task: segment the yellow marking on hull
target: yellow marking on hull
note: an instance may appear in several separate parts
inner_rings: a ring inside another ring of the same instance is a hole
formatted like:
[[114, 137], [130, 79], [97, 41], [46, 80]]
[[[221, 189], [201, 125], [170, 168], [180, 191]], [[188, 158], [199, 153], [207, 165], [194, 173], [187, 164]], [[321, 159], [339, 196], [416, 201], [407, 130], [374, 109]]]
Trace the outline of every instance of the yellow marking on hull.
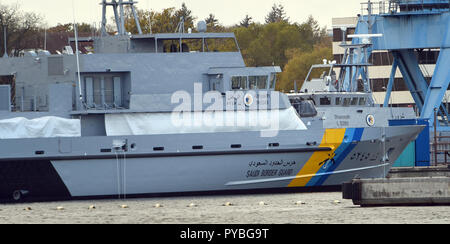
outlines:
[[315, 152], [300, 171], [297, 175], [298, 178], [294, 179], [287, 187], [304, 187], [316, 174], [324, 164], [320, 164], [325, 161], [334, 157], [337, 149], [342, 143], [345, 135], [346, 129], [326, 129], [321, 143], [319, 147], [328, 147], [332, 149], [331, 151], [321, 152]]

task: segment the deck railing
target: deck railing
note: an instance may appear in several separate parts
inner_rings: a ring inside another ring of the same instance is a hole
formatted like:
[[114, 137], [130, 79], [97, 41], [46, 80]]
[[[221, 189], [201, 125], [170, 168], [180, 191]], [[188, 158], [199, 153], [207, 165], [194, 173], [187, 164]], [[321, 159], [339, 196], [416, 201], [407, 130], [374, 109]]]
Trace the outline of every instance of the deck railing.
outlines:
[[434, 131], [433, 140], [430, 144], [431, 160], [431, 165], [435, 166], [442, 165], [442, 164], [449, 165], [450, 163], [450, 136], [438, 134], [437, 129], [438, 118], [437, 113], [438, 113], [437, 109], [435, 109], [434, 114]]
[[374, 14], [395, 14], [401, 12], [407, 12], [411, 11], [439, 9], [449, 11], [450, 9], [450, 0], [385, 0], [383, 1], [376, 1], [366, 2], [361, 4], [361, 11], [362, 15], [368, 15], [369, 13]]

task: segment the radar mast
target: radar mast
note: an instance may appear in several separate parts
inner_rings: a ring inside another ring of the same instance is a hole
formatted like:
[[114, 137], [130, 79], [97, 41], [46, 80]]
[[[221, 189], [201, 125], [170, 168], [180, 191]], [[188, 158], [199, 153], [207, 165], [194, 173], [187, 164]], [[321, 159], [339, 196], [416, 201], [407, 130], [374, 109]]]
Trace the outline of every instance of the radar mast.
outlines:
[[110, 6], [113, 8], [114, 15], [117, 28], [118, 35], [126, 35], [125, 22], [125, 5], [129, 5], [133, 14], [136, 23], [137, 29], [139, 34], [142, 34], [142, 31], [137, 13], [134, 4], [138, 3], [133, 0], [127, 0], [126, 2], [123, 0], [102, 0], [102, 36], [107, 36], [108, 34], [106, 30], [107, 18], [106, 16], [107, 12], [107, 7]]

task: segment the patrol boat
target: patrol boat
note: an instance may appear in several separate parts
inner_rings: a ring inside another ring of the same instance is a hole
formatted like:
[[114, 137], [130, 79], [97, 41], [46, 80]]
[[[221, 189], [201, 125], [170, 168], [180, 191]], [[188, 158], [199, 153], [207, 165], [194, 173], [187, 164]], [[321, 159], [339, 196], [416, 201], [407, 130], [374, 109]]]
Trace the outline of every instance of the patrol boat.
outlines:
[[[134, 11], [134, 2], [111, 2], [104, 0], [102, 33], [98, 36], [70, 40], [71, 45], [59, 54], [31, 51], [25, 52], [19, 57], [0, 57], [0, 173], [0, 195], [2, 199], [18, 201], [26, 199], [37, 200], [133, 197], [160, 194], [220, 192], [338, 185], [355, 177], [365, 178], [385, 176], [390, 166], [406, 147], [422, 130], [422, 126], [406, 126], [390, 127], [384, 124], [362, 125], [355, 128], [336, 128], [325, 123], [312, 129], [305, 125], [285, 94], [275, 91], [276, 75], [282, 70], [278, 67], [246, 67], [234, 34], [230, 33], [207, 33], [205, 22], [199, 22], [198, 33], [183, 32], [182, 26], [177, 33], [155, 34], [142, 34], [137, 20], [139, 35], [131, 35], [124, 30], [123, 5], [129, 5]], [[109, 35], [106, 31], [106, 8], [112, 5], [116, 14], [118, 35]], [[95, 51], [91, 54], [81, 54], [78, 50], [79, 42], [90, 43]]]
[[[368, 73], [368, 67], [372, 65], [365, 60], [361, 62], [357, 55], [365, 53], [366, 49], [371, 47], [370, 41], [366, 41], [362, 44], [341, 44], [345, 54], [340, 65], [335, 61], [324, 60], [324, 64], [318, 64], [312, 65], [299, 91], [291, 91], [288, 95], [290, 101], [297, 111], [304, 122], [311, 126], [316, 126], [330, 128], [357, 128], [362, 126], [379, 127], [384, 127], [388, 126], [390, 120], [417, 119], [417, 116], [413, 108], [407, 107], [384, 107], [375, 101], [373, 95], [371, 88], [371, 84]], [[354, 61], [349, 62], [350, 56]], [[357, 79], [359, 75], [363, 79]], [[294, 88], [297, 90], [297, 83]], [[356, 75], [356, 71], [361, 72]]]

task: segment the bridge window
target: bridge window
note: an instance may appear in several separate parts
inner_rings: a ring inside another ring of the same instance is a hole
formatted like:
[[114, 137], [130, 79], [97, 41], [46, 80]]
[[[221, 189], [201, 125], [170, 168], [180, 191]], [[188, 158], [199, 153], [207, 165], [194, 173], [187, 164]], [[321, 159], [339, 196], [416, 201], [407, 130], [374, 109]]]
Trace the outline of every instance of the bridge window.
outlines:
[[231, 78], [232, 84], [232, 90], [243, 90], [247, 89], [247, 77], [245, 76], [235, 76]]
[[331, 99], [327, 97], [324, 97], [320, 98], [320, 105], [331, 105]]
[[249, 76], [249, 83], [250, 89], [267, 89], [268, 77], [266, 76]]
[[361, 97], [359, 100], [359, 105], [362, 106], [366, 105], [366, 98]]
[[276, 84], [276, 74], [274, 73], [273, 72], [270, 76], [270, 89], [274, 89]]
[[295, 100], [297, 101], [292, 102], [292, 104], [295, 108], [299, 114], [302, 118], [310, 117], [314, 117], [318, 114], [316, 109], [314, 105], [314, 101], [310, 100]]
[[239, 50], [237, 45], [236, 44], [236, 40], [233, 38], [205, 38], [204, 41], [204, 46], [205, 52], [238, 52]]
[[350, 104], [351, 99], [349, 98], [344, 98], [343, 102], [343, 106], [349, 106]]
[[[185, 38], [157, 38], [156, 42], [158, 46], [158, 52], [170, 53], [193, 52], [238, 52], [239, 50], [235, 39], [233, 38], [218, 37], [218, 38], [209, 37], [205, 37], [197, 36], [199, 37]], [[137, 47], [141, 49], [144, 48], [142, 44], [139, 43], [134, 40], [133, 43]], [[154, 50], [152, 48], [148, 50]]]

